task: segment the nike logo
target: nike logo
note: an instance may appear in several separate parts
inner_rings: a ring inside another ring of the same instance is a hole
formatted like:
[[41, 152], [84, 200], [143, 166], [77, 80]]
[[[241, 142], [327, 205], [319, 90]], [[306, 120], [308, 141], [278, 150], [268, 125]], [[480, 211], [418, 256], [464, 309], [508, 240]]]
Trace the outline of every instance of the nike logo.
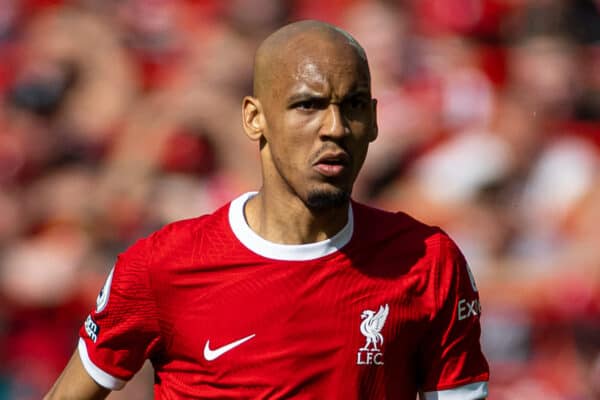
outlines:
[[239, 346], [249, 340], [253, 338], [256, 334], [252, 334], [248, 336], [225, 345], [214, 350], [210, 349], [210, 340], [206, 341], [204, 349], [204, 358], [208, 361], [212, 361], [216, 359], [225, 353]]

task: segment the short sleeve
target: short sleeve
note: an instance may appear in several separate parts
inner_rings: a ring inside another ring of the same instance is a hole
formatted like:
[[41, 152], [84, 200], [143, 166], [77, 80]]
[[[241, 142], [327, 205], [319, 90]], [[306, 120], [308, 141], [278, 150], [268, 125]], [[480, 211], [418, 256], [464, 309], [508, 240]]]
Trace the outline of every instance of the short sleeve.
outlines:
[[136, 373], [157, 348], [160, 338], [157, 309], [151, 287], [147, 262], [149, 257], [146, 239], [138, 242], [119, 257], [98, 296], [95, 309], [89, 314], [79, 332], [80, 336], [78, 348], [82, 363], [89, 374], [98, 384], [109, 389], [118, 390]]
[[446, 236], [442, 236], [439, 249], [439, 256], [435, 261], [432, 270], [435, 291], [434, 295], [436, 304], [431, 326], [421, 346], [420, 361], [422, 368], [422, 398], [429, 400], [450, 400], [455, 399], [468, 400], [485, 398], [487, 394], [487, 382], [489, 378], [489, 367], [480, 347], [480, 321], [481, 307], [477, 287], [464, 257], [456, 245]]

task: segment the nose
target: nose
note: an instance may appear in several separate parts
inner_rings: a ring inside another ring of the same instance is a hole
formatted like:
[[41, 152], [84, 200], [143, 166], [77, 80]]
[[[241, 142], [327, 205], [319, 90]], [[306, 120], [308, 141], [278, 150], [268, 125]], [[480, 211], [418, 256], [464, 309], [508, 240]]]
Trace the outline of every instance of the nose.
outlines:
[[331, 103], [325, 111], [321, 127], [321, 136], [340, 138], [346, 134], [348, 129], [346, 125], [339, 105]]

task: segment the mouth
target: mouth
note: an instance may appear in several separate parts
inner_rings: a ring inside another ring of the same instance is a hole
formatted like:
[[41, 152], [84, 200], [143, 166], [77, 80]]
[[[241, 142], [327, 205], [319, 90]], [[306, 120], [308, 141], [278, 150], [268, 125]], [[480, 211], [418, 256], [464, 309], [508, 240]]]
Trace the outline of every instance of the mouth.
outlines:
[[317, 159], [313, 165], [317, 172], [324, 176], [331, 177], [336, 177], [342, 175], [349, 168], [350, 164], [350, 156], [345, 152], [342, 151], [338, 152], [329, 152], [322, 155]]

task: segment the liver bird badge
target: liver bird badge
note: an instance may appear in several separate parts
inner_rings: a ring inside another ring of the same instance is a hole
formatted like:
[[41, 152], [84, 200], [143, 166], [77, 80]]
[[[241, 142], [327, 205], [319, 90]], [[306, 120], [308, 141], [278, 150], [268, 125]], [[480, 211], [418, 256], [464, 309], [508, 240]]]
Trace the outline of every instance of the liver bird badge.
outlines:
[[373, 310], [364, 310], [360, 316], [363, 320], [360, 326], [360, 331], [366, 338], [366, 344], [358, 351], [369, 351], [369, 345], [373, 347], [370, 351], [379, 351], [378, 344], [383, 345], [384, 339], [381, 333], [380, 333], [384, 325], [389, 312], [388, 304], [380, 305], [379, 309], [376, 314]]

